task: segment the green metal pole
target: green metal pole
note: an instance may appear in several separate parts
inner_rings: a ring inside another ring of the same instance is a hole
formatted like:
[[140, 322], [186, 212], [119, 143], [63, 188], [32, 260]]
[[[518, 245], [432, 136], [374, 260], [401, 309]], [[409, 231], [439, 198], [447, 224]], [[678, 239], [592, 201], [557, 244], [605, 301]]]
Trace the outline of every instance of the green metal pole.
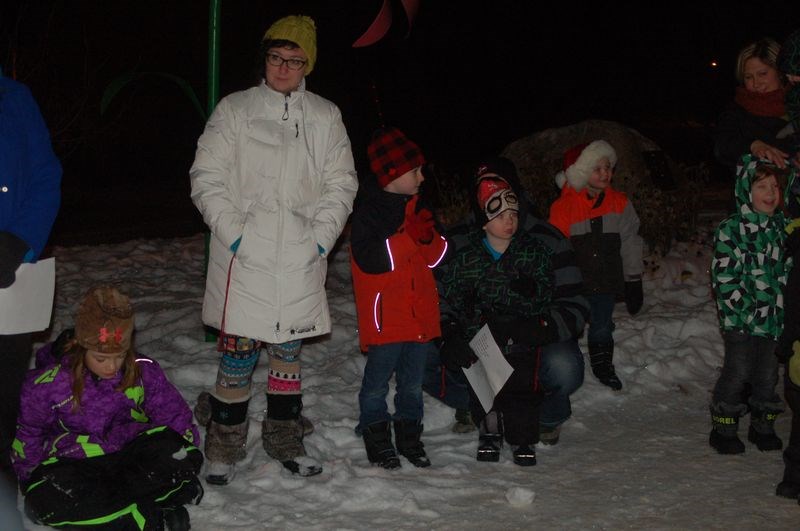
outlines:
[[[208, 55], [208, 89], [207, 112], [208, 116], [210, 117], [217, 103], [219, 96], [219, 74], [220, 52], [220, 22], [221, 0], [210, 0], [209, 7]], [[207, 273], [208, 268], [210, 239], [210, 232], [205, 232], [205, 270]], [[208, 342], [213, 342], [217, 340], [217, 333], [207, 328], [204, 339]]]

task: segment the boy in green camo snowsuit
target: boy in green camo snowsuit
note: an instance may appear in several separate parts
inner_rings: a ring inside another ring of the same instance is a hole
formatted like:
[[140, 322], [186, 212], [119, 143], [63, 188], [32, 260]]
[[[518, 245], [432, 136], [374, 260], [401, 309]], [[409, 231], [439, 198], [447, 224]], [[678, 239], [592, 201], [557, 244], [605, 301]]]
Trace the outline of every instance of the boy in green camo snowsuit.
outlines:
[[[787, 222], [783, 212], [783, 197], [789, 170], [782, 170], [768, 162], [747, 154], [740, 160], [735, 189], [738, 211], [723, 221], [716, 230], [714, 253], [712, 261], [712, 284], [716, 298], [721, 330], [725, 345], [725, 355], [722, 370], [714, 388], [711, 406], [712, 428], [709, 444], [721, 454], [735, 454], [744, 452], [745, 446], [737, 436], [738, 419], [749, 410], [752, 416], [747, 438], [762, 451], [780, 449], [783, 443], [774, 433], [774, 419], [783, 409], [782, 401], [775, 391], [778, 373], [778, 361], [774, 354], [777, 339], [783, 330], [783, 294], [789, 266], [784, 256], [785, 229]], [[744, 398], [747, 384], [751, 387], [750, 399]]]

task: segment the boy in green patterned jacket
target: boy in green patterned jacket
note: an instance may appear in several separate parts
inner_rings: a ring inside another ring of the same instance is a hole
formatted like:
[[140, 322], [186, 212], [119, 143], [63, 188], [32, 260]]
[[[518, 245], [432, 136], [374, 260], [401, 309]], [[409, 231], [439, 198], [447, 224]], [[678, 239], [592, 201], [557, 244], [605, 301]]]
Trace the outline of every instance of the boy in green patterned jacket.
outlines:
[[[784, 409], [782, 401], [775, 391], [778, 374], [778, 360], [774, 354], [777, 340], [783, 329], [783, 294], [790, 265], [784, 258], [785, 229], [787, 220], [783, 212], [783, 200], [788, 171], [748, 154], [742, 157], [738, 168], [735, 189], [738, 211], [723, 221], [716, 231], [711, 274], [725, 348], [723, 368], [714, 388], [710, 410], [713, 426], [709, 441], [711, 446], [723, 455], [744, 453], [745, 447], [737, 434], [739, 418], [749, 410], [751, 415], [748, 439], [762, 451], [782, 449], [782, 442], [774, 432], [775, 417]], [[744, 398], [747, 383], [751, 388], [750, 398]]]

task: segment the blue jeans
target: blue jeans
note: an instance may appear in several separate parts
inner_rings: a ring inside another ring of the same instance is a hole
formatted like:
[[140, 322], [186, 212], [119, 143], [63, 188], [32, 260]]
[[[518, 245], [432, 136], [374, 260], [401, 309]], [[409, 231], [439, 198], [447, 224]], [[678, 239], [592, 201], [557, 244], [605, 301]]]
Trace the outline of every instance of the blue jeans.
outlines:
[[747, 409], [742, 400], [746, 382], [751, 385], [751, 393], [748, 404], [757, 409], [774, 408], [781, 409], [781, 400], [775, 391], [778, 375], [778, 361], [774, 353], [776, 342], [770, 339], [751, 335], [743, 332], [725, 331], [723, 335], [725, 346], [725, 351], [722, 370], [713, 391], [712, 406], [727, 414], [741, 414]]
[[557, 343], [553, 343], [543, 347], [541, 363], [539, 373], [539, 380], [545, 394], [541, 407], [540, 418], [540, 425], [550, 427], [558, 426], [567, 420], [571, 415], [571, 408], [570, 395], [582, 386], [584, 375], [584, 358], [576, 340], [570, 340]]
[[615, 326], [612, 320], [615, 303], [615, 298], [614, 294], [593, 294], [585, 296], [590, 306], [590, 318], [587, 339], [589, 343], [596, 344], [608, 344], [613, 342], [613, 333]]
[[[431, 351], [437, 351], [433, 343], [400, 342], [382, 345], [370, 345], [366, 365], [359, 395], [360, 417], [356, 432], [361, 432], [366, 426], [378, 422], [393, 420], [402, 420], [420, 421], [423, 416], [422, 384], [425, 373], [426, 362]], [[395, 413], [392, 417], [388, 412], [386, 400], [389, 390], [389, 382], [394, 373], [396, 380], [396, 392], [394, 400]]]
[[[540, 409], [540, 424], [549, 427], [560, 425], [571, 416], [571, 408], [570, 395], [582, 385], [584, 376], [584, 360], [576, 339], [543, 346], [539, 375], [539, 380], [545, 394]], [[468, 410], [470, 401], [469, 385], [462, 371], [450, 371], [441, 366], [438, 351], [434, 349], [429, 355], [423, 388], [428, 393], [452, 408]]]

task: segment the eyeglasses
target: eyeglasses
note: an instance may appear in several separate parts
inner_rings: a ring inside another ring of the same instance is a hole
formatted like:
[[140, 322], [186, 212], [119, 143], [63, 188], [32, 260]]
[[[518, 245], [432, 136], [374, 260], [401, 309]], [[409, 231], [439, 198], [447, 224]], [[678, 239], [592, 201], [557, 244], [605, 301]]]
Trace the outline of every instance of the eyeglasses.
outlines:
[[285, 63], [289, 69], [294, 70], [299, 70], [306, 65], [307, 61], [302, 59], [292, 58], [286, 59], [277, 54], [272, 53], [268, 53], [266, 56], [268, 64], [269, 64], [275, 67], [280, 67]]

